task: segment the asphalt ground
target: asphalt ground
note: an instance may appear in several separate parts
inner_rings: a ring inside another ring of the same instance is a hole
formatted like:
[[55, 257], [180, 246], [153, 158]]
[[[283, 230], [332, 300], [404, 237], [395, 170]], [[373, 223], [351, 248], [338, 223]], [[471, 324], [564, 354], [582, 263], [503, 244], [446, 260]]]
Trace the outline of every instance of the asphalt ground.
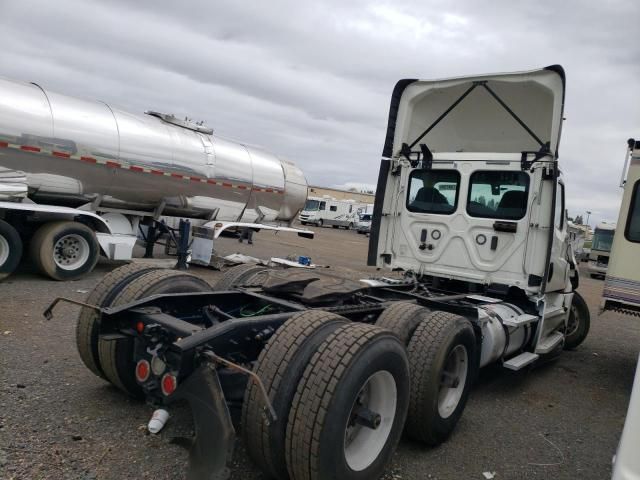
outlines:
[[[0, 285], [0, 479], [182, 479], [186, 473], [187, 451], [173, 439], [191, 434], [192, 426], [187, 408], [175, 409], [165, 429], [158, 435], [149, 435], [145, 428], [152, 411], [151, 407], [129, 399], [83, 366], [75, 348], [75, 325], [78, 307], [60, 304], [52, 321], [46, 321], [41, 314], [54, 297], [65, 296], [82, 301], [104, 274], [119, 264], [104, 262], [86, 279], [73, 282], [54, 282], [38, 276], [28, 264]], [[450, 439], [438, 448], [429, 448], [403, 439], [386, 471], [385, 479], [484, 479], [483, 472], [495, 472], [495, 479], [605, 479], [611, 476], [611, 462], [622, 430], [640, 344], [640, 319], [609, 313], [597, 316], [603, 281], [582, 277], [579, 289], [591, 307], [591, 334], [577, 350], [563, 353], [558, 359], [530, 370], [512, 373], [498, 367], [488, 367], [481, 372], [462, 418]], [[380, 275], [374, 268], [365, 267], [367, 238], [354, 232], [320, 228], [314, 241], [289, 235], [258, 232], [253, 246], [230, 238], [221, 239], [216, 246], [221, 254], [240, 252], [262, 258], [309, 255], [316, 264], [329, 266], [328, 271], [353, 278]], [[239, 440], [230, 467], [232, 480], [265, 479], [247, 457]], [[189, 271], [214, 283], [220, 272], [194, 267]]]

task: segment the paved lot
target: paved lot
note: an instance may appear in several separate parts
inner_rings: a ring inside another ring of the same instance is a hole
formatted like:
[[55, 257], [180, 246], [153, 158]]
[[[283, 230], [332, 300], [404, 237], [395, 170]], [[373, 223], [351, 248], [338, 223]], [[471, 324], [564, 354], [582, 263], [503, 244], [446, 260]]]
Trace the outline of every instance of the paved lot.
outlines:
[[[53, 282], [36, 276], [27, 266], [0, 286], [0, 479], [115, 479], [132, 478], [181, 479], [185, 473], [186, 450], [170, 442], [173, 437], [190, 434], [189, 412], [178, 410], [160, 436], [147, 435], [144, 427], [150, 415], [151, 407], [129, 400], [112, 387], [92, 375], [82, 364], [75, 349], [74, 332], [77, 307], [62, 305], [51, 322], [45, 321], [40, 314], [53, 298], [64, 295], [80, 300], [114, 264], [102, 264], [85, 280], [63, 283]], [[421, 479], [482, 479], [485, 471], [496, 472], [496, 479], [604, 479], [610, 477], [611, 463], [623, 425], [640, 341], [640, 320], [612, 314], [596, 316], [603, 282], [583, 277], [580, 289], [592, 309], [591, 335], [578, 350], [564, 353], [558, 360], [524, 373], [508, 373], [497, 367], [482, 371], [457, 430], [447, 444], [431, 449], [403, 440], [384, 478]], [[257, 234], [255, 246], [240, 245], [235, 239], [223, 239], [218, 247], [222, 253], [240, 252], [262, 257], [302, 254], [311, 256], [316, 263], [330, 265], [332, 271], [353, 277], [376, 274], [375, 269], [365, 267], [367, 238], [355, 233], [322, 228], [313, 242], [289, 235]], [[247, 480], [264, 478], [251, 464], [238, 441], [230, 478]], [[220, 273], [195, 267], [192, 272], [213, 283]]]

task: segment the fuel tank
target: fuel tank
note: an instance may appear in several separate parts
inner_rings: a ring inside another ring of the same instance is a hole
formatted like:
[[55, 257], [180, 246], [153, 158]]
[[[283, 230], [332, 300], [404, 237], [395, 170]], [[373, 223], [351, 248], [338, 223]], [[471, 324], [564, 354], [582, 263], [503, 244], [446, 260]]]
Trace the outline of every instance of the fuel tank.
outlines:
[[256, 148], [220, 137], [204, 125], [157, 112], [134, 114], [120, 110], [100, 101], [89, 101], [48, 91], [36, 84], [17, 82], [0, 78], [0, 197], [17, 197], [26, 195], [35, 202], [76, 207], [92, 203], [94, 208], [107, 207], [160, 212], [165, 215], [174, 215], [230, 221], [287, 222], [294, 218], [306, 201], [307, 183], [301, 170], [293, 163]]

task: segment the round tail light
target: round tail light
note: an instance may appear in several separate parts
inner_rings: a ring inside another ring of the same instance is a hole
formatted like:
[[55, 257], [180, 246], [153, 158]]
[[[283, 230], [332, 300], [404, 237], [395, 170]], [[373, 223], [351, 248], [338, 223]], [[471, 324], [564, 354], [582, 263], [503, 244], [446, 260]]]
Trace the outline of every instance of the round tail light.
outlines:
[[136, 365], [135, 372], [136, 378], [138, 382], [142, 383], [146, 381], [149, 377], [151, 372], [151, 368], [149, 362], [146, 360], [140, 360]]
[[161, 387], [162, 393], [166, 396], [168, 396], [175, 392], [177, 385], [177, 380], [175, 376], [169, 373], [167, 373], [162, 377], [161, 382]]

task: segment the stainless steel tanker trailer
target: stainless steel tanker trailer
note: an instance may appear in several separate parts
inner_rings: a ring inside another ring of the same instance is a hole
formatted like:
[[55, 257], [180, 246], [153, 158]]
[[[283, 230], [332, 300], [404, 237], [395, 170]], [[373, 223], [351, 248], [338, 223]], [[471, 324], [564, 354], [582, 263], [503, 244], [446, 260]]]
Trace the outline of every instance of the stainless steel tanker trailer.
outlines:
[[79, 99], [44, 90], [40, 85], [0, 79], [0, 279], [15, 270], [24, 249], [44, 274], [60, 280], [76, 278], [92, 270], [100, 253], [111, 259], [130, 259], [140, 223], [153, 226], [162, 217], [186, 217], [196, 223], [214, 228], [216, 237], [225, 229], [245, 225], [261, 228], [291, 230], [310, 237], [312, 232], [288, 228], [307, 198], [307, 185], [303, 173], [294, 163], [258, 149], [214, 135], [212, 130], [201, 124], [156, 112], [138, 115], [119, 110], [103, 102]]
[[578, 273], [567, 231], [564, 182], [557, 157], [563, 116], [565, 77], [561, 67], [553, 66], [535, 71], [429, 81], [400, 80], [392, 96], [387, 133], [379, 175], [369, 248], [369, 265], [405, 273], [356, 282], [318, 271], [285, 271], [247, 264], [228, 270], [213, 289], [200, 278], [181, 272], [127, 266], [109, 273], [83, 303], [77, 326], [77, 348], [88, 369], [132, 396], [169, 409], [175, 400], [188, 400], [193, 412], [196, 436], [191, 449], [189, 479], [222, 479], [235, 440], [231, 412], [236, 412], [247, 452], [267, 476], [284, 480], [373, 480], [381, 476], [403, 432], [414, 440], [432, 446], [445, 441], [460, 419], [480, 367], [497, 364], [509, 370], [523, 370], [581, 344], [589, 332], [589, 311], [578, 291]]

